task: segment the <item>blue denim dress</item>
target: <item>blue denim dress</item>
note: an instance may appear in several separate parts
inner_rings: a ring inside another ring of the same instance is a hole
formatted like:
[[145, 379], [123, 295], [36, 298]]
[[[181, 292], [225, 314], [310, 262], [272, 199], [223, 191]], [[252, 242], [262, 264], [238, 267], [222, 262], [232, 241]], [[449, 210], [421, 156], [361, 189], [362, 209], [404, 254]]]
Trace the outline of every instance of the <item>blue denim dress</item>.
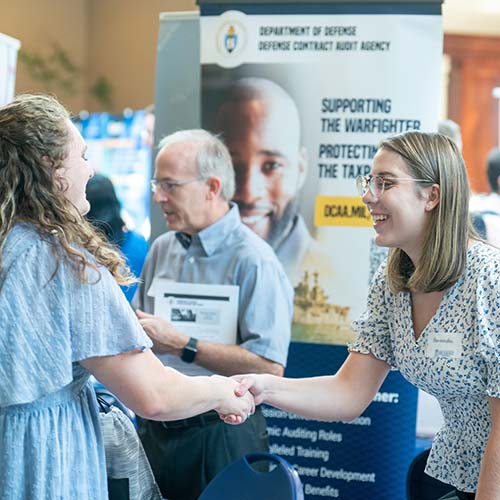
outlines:
[[61, 252], [50, 238], [42, 238], [29, 224], [20, 224], [12, 229], [2, 250], [0, 281], [0, 500], [86, 499], [107, 500], [107, 490], [104, 452], [94, 391], [89, 381], [90, 374], [78, 362], [90, 357], [111, 355], [150, 347], [151, 343], [141, 328], [118, 285], [106, 269], [89, 272], [90, 284], [82, 284], [71, 265], [61, 257]]

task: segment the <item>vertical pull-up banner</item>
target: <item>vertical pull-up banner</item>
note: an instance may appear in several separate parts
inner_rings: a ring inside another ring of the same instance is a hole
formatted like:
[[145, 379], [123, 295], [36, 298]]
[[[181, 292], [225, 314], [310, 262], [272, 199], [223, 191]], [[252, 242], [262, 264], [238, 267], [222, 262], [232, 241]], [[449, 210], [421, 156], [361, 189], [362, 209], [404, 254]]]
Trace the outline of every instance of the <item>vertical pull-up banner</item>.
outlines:
[[[239, 206], [243, 222], [273, 246], [295, 289], [293, 337], [286, 374], [293, 377], [335, 373], [347, 355], [346, 344], [354, 338], [349, 324], [365, 309], [373, 234], [371, 217], [356, 192], [355, 177], [370, 173], [372, 159], [382, 138], [411, 130], [435, 131], [438, 118], [442, 46], [441, 2], [325, 3], [220, 3], [201, 0], [202, 126], [222, 135], [232, 155], [237, 181], [235, 200]], [[306, 498], [400, 500], [405, 498], [405, 477], [414, 452], [417, 391], [396, 372], [391, 372], [371, 406], [360, 417], [349, 423], [318, 423], [266, 407], [272, 450], [293, 463], [302, 478]]]
[[19, 40], [15, 39], [4, 34], [0, 33], [0, 106], [8, 103], [13, 99], [14, 95], [16, 71], [17, 59], [17, 54], [21, 44]]

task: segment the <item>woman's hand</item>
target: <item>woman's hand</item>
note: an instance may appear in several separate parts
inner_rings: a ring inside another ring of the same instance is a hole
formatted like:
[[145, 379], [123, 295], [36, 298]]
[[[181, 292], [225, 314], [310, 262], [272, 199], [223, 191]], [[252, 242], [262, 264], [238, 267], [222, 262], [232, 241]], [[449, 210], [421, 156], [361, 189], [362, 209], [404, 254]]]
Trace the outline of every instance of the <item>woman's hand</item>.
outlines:
[[235, 380], [217, 375], [212, 375], [211, 378], [218, 386], [221, 391], [221, 398], [215, 409], [224, 422], [230, 424], [241, 424], [251, 415], [255, 412], [255, 405], [253, 396], [250, 392], [241, 388], [239, 383]]
[[236, 395], [241, 396], [249, 391], [253, 395], [255, 406], [260, 405], [264, 400], [264, 394], [266, 387], [266, 374], [245, 374], [241, 375], [236, 375], [231, 378], [239, 383], [236, 391]]

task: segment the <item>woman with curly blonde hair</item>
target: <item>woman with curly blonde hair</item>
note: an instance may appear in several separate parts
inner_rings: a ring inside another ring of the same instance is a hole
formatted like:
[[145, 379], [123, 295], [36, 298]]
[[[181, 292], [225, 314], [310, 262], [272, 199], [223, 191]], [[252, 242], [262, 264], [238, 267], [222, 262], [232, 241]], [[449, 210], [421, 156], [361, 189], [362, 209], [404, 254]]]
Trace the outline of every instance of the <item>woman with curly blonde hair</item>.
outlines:
[[232, 414], [236, 423], [244, 420], [253, 407], [252, 396], [237, 398], [234, 394], [237, 382], [217, 376], [190, 378], [163, 366], [150, 350], [151, 344], [118, 286], [133, 281], [119, 256], [82, 216], [90, 209], [85, 196], [86, 184], [93, 174], [86, 161], [84, 141], [65, 108], [52, 96], [25, 94], [0, 108], [0, 381], [0, 499], [78, 498], [103, 500], [107, 498], [106, 469], [95, 394], [88, 378], [93, 374], [136, 413], [149, 419], [167, 420], [183, 418], [214, 409], [224, 415]]

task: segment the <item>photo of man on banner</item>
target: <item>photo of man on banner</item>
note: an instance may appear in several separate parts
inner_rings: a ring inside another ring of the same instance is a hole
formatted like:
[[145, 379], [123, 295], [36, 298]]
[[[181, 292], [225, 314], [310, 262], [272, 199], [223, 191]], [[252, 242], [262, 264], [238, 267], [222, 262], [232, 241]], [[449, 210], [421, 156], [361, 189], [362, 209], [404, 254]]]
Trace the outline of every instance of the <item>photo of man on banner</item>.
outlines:
[[301, 143], [300, 118], [296, 104], [284, 89], [269, 79], [259, 78], [242, 78], [231, 84], [217, 113], [215, 127], [230, 150], [236, 175], [237, 185], [234, 201], [238, 204], [243, 222], [272, 246], [289, 274], [296, 278], [300, 262], [315, 244], [299, 212], [299, 195], [307, 173], [307, 152]]
[[[331, 283], [334, 279], [333, 264], [330, 252], [315, 240], [301, 213], [301, 196], [308, 171], [307, 152], [303, 142], [301, 118], [296, 102], [283, 86], [268, 78], [231, 76], [223, 87], [222, 97], [212, 111], [208, 127], [220, 135], [230, 151], [236, 175], [236, 189], [234, 200], [238, 205], [243, 223], [272, 246], [281, 262], [296, 292], [294, 322], [294, 340], [309, 340], [318, 335], [318, 311], [323, 324], [328, 324], [329, 342], [344, 343], [346, 338], [348, 308], [329, 303], [327, 295], [322, 287], [322, 281]], [[344, 337], [333, 339], [341, 324], [344, 331]]]

